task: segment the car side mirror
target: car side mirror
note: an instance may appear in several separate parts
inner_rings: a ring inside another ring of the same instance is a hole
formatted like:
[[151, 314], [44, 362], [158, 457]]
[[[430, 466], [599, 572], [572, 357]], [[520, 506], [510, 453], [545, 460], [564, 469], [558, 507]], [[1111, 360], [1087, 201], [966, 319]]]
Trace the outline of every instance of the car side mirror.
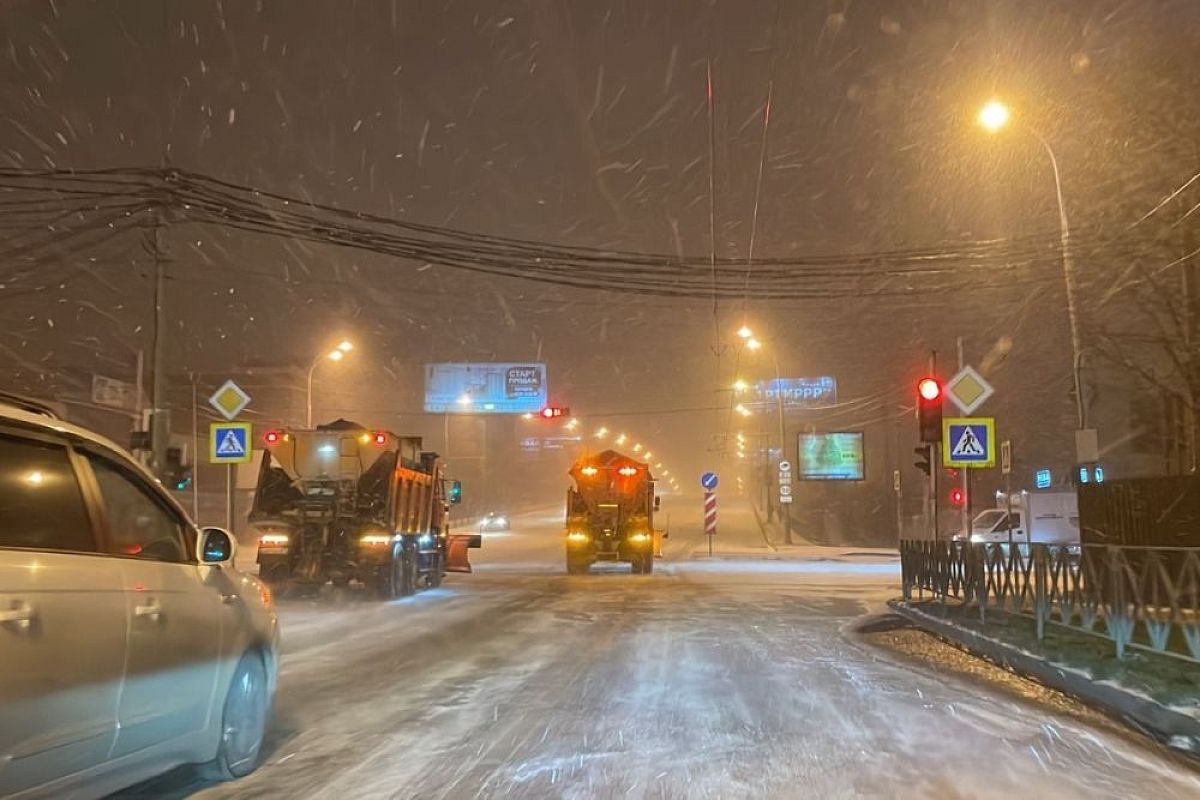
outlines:
[[449, 492], [449, 500], [451, 505], [457, 505], [461, 503], [462, 497], [462, 485], [460, 480], [454, 480], [451, 484]]
[[198, 550], [199, 562], [206, 564], [220, 564], [231, 563], [234, 559], [236, 552], [236, 542], [232, 535], [223, 529], [215, 527], [205, 527], [200, 532]]

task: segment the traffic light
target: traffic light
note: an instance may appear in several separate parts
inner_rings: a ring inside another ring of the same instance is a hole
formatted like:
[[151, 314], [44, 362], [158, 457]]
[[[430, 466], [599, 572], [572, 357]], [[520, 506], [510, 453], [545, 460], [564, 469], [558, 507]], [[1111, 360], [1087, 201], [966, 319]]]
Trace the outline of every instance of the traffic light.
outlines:
[[569, 408], [553, 406], [548, 406], [541, 409], [540, 416], [545, 419], [552, 419], [562, 417], [569, 414]]
[[920, 441], [928, 443], [935, 443], [940, 441], [942, 437], [942, 419], [943, 389], [939, 380], [933, 377], [925, 377], [917, 383], [917, 401]]
[[951, 489], [948, 496], [949, 503], [954, 507], [961, 508], [965, 505], [966, 499], [966, 495], [962, 487], [955, 486]]
[[182, 447], [168, 446], [166, 453], [166, 460], [162, 472], [162, 481], [164, 485], [177, 491], [184, 491], [192, 484], [192, 467], [187, 463], [186, 448]]
[[932, 464], [932, 446], [927, 444], [914, 448], [914, 452], [917, 456], [917, 460], [913, 464], [928, 476], [931, 474]]

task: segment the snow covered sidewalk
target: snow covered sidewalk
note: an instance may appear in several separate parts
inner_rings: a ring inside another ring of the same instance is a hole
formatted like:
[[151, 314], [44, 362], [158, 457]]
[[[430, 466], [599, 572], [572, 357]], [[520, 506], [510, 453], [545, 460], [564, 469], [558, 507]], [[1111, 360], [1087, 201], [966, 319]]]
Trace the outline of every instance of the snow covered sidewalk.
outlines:
[[1144, 650], [1130, 650], [1122, 661], [1114, 657], [1111, 643], [1102, 638], [1049, 624], [1042, 641], [1036, 640], [1032, 620], [989, 609], [987, 623], [981, 622], [976, 611], [964, 612], [960, 607], [935, 600], [905, 602], [897, 599], [889, 604], [893, 610], [916, 625], [976, 655], [1074, 697], [1176, 749], [1200, 760], [1200, 671], [1193, 663]]

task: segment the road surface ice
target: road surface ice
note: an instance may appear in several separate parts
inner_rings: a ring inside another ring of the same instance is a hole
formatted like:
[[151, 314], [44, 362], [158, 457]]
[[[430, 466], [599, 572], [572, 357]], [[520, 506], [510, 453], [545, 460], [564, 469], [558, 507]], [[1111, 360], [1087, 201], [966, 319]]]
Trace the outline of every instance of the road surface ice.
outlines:
[[[607, 567], [585, 577], [564, 575], [559, 515], [549, 511], [517, 517], [512, 533], [488, 537], [471, 576], [452, 576], [441, 589], [389, 604], [353, 601], [340, 606], [295, 601], [282, 604], [284, 648], [277, 712], [263, 766], [246, 780], [204, 785], [181, 769], [124, 793], [122, 797], [264, 798], [671, 798], [764, 797], [1065, 798], [1200, 798], [1200, 773], [1114, 725], [955, 670], [906, 660], [846, 630], [859, 616], [879, 610], [898, 590], [898, 564], [877, 555], [803, 548], [784, 560], [708, 559], [695, 521], [677, 525], [653, 576], [632, 576], [626, 567]], [[730, 507], [722, 516], [722, 537], [751, 549], [763, 542], [750, 513]]]

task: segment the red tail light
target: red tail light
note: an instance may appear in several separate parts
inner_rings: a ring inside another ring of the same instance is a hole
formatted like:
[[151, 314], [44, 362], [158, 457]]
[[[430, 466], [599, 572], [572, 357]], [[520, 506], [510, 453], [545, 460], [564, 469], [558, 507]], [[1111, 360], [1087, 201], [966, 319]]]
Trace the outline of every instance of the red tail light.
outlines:
[[388, 435], [383, 432], [376, 432], [373, 436], [373, 440], [376, 445], [382, 446], [387, 444], [388, 440]]
[[263, 438], [266, 445], [271, 446], [278, 444], [281, 440], [282, 436], [280, 432], [275, 430], [271, 430], [264, 434]]

